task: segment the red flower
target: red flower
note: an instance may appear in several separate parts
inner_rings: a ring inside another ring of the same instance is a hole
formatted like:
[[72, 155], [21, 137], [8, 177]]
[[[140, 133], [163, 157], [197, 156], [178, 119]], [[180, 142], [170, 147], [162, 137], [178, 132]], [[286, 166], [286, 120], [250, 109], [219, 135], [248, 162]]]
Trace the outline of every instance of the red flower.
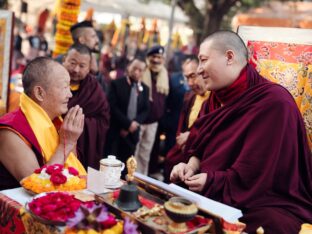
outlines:
[[43, 167], [35, 169], [34, 172], [34, 173], [39, 174], [40, 174], [43, 169], [47, 167], [45, 164]]
[[103, 227], [103, 229], [107, 229], [113, 227], [116, 223], [117, 225], [117, 222], [114, 216], [113, 216], [109, 214], [107, 219], [105, 221], [101, 222], [101, 223]]
[[70, 194], [55, 192], [57, 193], [49, 193], [46, 195], [42, 197], [36, 198], [31, 202], [29, 203], [29, 207], [32, 212], [40, 217], [50, 220], [55, 221], [60, 221], [65, 222], [70, 218], [74, 216], [74, 214], [79, 207], [81, 203], [80, 201], [75, 199], [73, 195], [68, 195]]
[[46, 170], [47, 173], [51, 175], [57, 172], [61, 172], [63, 169], [63, 165], [59, 164], [55, 164], [48, 166]]
[[41, 173], [42, 169], [43, 168], [38, 168], [34, 170], [34, 173], [39, 174]]
[[60, 172], [56, 172], [52, 174], [50, 178], [50, 180], [54, 185], [58, 185], [66, 183], [67, 179], [66, 176], [65, 176]]
[[78, 176], [79, 174], [79, 173], [76, 169], [72, 167], [68, 167], [68, 171], [71, 175]]

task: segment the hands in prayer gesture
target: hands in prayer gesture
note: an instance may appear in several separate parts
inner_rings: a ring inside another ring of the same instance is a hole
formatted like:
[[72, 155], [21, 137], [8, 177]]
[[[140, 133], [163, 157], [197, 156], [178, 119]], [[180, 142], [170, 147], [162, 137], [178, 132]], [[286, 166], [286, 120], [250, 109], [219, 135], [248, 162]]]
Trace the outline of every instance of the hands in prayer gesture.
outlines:
[[60, 135], [60, 144], [61, 144], [65, 145], [68, 149], [69, 150], [73, 148], [76, 145], [77, 141], [83, 130], [84, 124], [84, 115], [82, 110], [79, 106], [78, 104], [70, 109], [69, 110], [65, 117], [59, 133]]

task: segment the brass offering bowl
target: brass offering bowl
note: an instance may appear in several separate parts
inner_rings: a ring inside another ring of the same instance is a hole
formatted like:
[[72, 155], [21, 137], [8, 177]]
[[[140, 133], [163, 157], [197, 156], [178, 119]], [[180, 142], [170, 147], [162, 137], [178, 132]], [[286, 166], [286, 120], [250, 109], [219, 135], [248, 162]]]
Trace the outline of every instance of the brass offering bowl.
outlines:
[[168, 227], [170, 232], [183, 232], [187, 231], [187, 227], [185, 223], [186, 222], [193, 219], [196, 215], [198, 211], [197, 207], [194, 203], [187, 199], [180, 197], [172, 197], [164, 204], [164, 208], [167, 215], [173, 222]]

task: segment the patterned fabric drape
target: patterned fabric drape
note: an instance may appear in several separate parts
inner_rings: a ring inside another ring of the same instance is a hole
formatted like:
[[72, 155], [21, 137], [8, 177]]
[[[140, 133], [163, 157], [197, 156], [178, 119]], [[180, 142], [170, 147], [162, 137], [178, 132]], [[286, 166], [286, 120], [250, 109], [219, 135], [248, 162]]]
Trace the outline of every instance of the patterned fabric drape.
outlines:
[[249, 41], [247, 45], [250, 53], [250, 61], [262, 75], [272, 81], [280, 84], [287, 88], [293, 96], [303, 117], [307, 131], [308, 139], [311, 151], [312, 151], [312, 45], [307, 45], [286, 43], [255, 41]]
[[0, 193], [0, 233], [15, 233], [26, 234], [26, 232], [20, 216], [19, 209], [21, 208], [21, 204]]

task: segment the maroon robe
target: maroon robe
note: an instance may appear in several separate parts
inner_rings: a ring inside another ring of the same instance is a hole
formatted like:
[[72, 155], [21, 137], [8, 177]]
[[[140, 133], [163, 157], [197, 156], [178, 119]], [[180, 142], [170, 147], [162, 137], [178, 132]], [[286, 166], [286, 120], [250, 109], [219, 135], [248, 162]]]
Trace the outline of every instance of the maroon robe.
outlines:
[[[24, 139], [30, 146], [35, 154], [39, 165], [43, 167], [43, 158], [39, 144], [25, 116], [19, 107], [16, 111], [8, 113], [0, 118], [0, 129], [5, 128], [13, 129], [21, 135]], [[0, 190], [13, 188], [20, 187], [19, 183], [4, 166], [4, 165], [0, 163]]]
[[[176, 135], [177, 136], [181, 133], [188, 131], [189, 131], [188, 122], [189, 124], [189, 117], [196, 98], [196, 94], [193, 92], [189, 92], [191, 93], [186, 93], [184, 98], [183, 105], [180, 115], [179, 119], [177, 132]], [[166, 181], [169, 181], [169, 179], [172, 168], [180, 162], [187, 162], [188, 158], [184, 156], [182, 151], [179, 145], [176, 143], [169, 151], [167, 154], [165, 161], [165, 168], [164, 172]]]
[[85, 117], [84, 129], [82, 134], [79, 138], [77, 144], [78, 157], [81, 162], [86, 169], [90, 166], [96, 169], [99, 169], [99, 160], [103, 158], [104, 146], [106, 138], [106, 134], [109, 126], [109, 104], [107, 100], [106, 96], [103, 91], [97, 80], [93, 76], [89, 75], [80, 83], [79, 90], [73, 92], [73, 97], [69, 100], [68, 107], [70, 108], [78, 104], [83, 110]]
[[251, 66], [247, 64], [247, 80], [248, 86], [246, 90], [220, 107], [218, 101], [223, 99], [214, 92], [210, 98], [210, 112], [198, 119], [194, 125], [185, 149], [188, 156], [197, 155], [201, 160], [200, 171], [207, 174], [207, 178], [203, 193], [207, 197], [238, 208], [242, 210], [244, 215], [240, 220], [247, 224], [247, 233], [254, 233], [257, 227], [263, 226], [265, 233], [299, 233], [300, 225], [305, 222], [312, 223], [312, 157], [308, 146], [305, 126], [300, 112], [290, 93], [280, 85], [271, 83], [260, 76]]

